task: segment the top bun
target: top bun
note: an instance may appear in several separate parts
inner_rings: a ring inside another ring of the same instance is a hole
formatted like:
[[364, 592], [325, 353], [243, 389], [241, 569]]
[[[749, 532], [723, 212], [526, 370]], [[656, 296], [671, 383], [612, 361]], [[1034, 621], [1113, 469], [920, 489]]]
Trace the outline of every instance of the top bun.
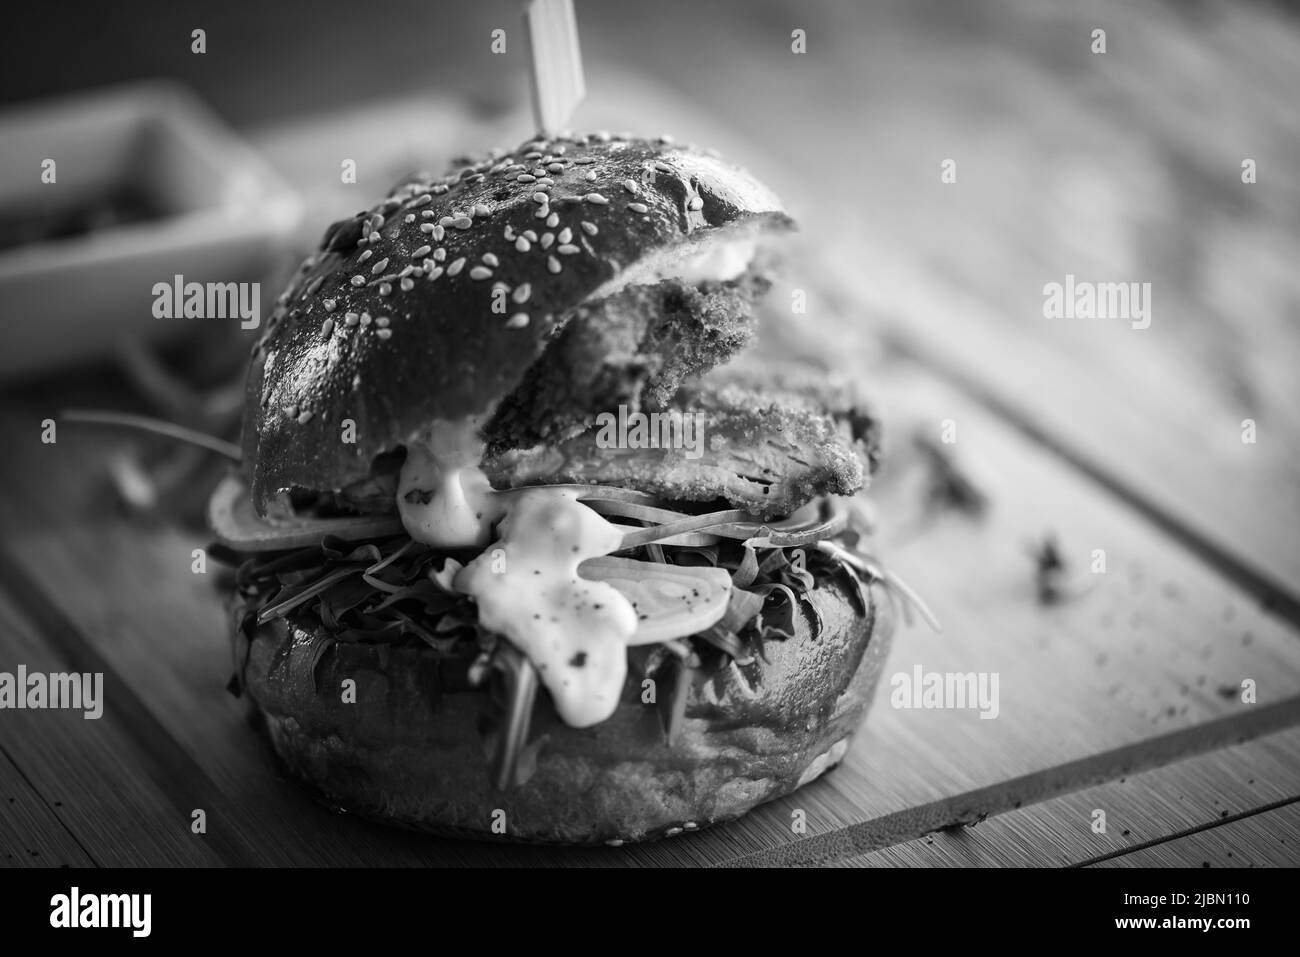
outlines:
[[374, 457], [394, 449], [434, 420], [487, 414], [518, 385], [554, 330], [579, 303], [641, 277], [671, 272], [671, 260], [728, 229], [789, 227], [778, 198], [746, 172], [694, 147], [676, 145], [667, 137], [649, 140], [599, 134], [528, 141], [509, 154], [497, 152], [439, 178], [415, 178], [399, 186], [375, 208], [333, 225], [278, 304], [254, 349], [247, 384], [242, 443], [256, 509], [262, 515], [278, 492], [296, 489], [332, 491], [367, 478]]

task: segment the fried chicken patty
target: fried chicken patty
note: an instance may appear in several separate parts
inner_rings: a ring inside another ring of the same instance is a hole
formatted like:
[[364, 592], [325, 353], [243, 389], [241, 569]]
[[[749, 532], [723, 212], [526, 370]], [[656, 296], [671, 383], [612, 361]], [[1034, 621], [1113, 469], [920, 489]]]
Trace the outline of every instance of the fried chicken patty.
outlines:
[[599, 412], [624, 406], [649, 410], [666, 408], [684, 380], [701, 374], [732, 357], [750, 342], [756, 329], [752, 305], [769, 289], [769, 282], [753, 270], [730, 282], [708, 281], [692, 285], [675, 278], [630, 286], [602, 299], [581, 305], [557, 331], [540, 358], [529, 369], [521, 386], [503, 401], [484, 432], [489, 449], [498, 452], [565, 437], [592, 423]]
[[559, 441], [490, 453], [482, 465], [495, 487], [577, 482], [613, 485], [651, 493], [673, 501], [710, 502], [720, 500], [767, 519], [783, 516], [821, 494], [852, 494], [864, 486], [875, 450], [875, 429], [855, 439], [852, 421], [810, 395], [793, 392], [783, 394], [730, 382], [715, 384], [706, 379], [682, 388], [661, 412], [698, 417], [700, 435], [688, 436], [694, 447], [613, 447], [602, 439], [600, 425]]

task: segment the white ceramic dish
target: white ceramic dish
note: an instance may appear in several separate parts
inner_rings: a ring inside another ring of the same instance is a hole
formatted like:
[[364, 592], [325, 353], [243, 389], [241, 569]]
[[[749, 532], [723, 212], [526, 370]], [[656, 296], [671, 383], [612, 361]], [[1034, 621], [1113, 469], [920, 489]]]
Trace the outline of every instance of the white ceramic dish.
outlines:
[[[151, 82], [17, 108], [0, 115], [0, 322], [6, 344], [0, 351], [0, 378], [9, 379], [105, 353], [119, 336], [130, 335], [161, 338], [183, 334], [187, 323], [225, 321], [240, 335], [239, 319], [155, 319], [153, 286], [182, 274], [187, 282], [262, 282], [282, 273], [284, 248], [303, 214], [299, 198], [255, 153], [229, 131], [191, 92], [172, 84]], [[43, 163], [55, 160], [55, 183], [42, 182]], [[261, 312], [268, 312], [275, 293], [262, 297]]]

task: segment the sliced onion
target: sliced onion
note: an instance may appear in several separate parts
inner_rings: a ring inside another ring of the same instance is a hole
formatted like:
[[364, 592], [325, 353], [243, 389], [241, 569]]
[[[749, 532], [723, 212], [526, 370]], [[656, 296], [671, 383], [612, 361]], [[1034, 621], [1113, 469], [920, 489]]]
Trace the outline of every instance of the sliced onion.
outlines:
[[602, 515], [629, 518], [660, 524], [666, 524], [682, 520], [691, 516], [670, 509], [655, 507], [638, 503], [612, 500], [595, 500], [584, 503]]
[[616, 501], [655, 505], [660, 503], [661, 499], [651, 494], [621, 487], [575, 483], [553, 484], [530, 485], [499, 491], [518, 492], [534, 489], [543, 489], [578, 493], [578, 500], [583, 502], [594, 501]]
[[660, 542], [683, 533], [705, 531], [715, 532], [717, 528], [724, 527], [729, 523], [738, 522], [748, 517], [748, 513], [738, 509], [731, 509], [682, 519], [655, 527], [637, 529], [624, 535], [620, 550], [641, 546], [653, 542]]
[[[838, 535], [848, 524], [848, 512], [836, 503], [832, 503], [830, 517], [822, 518], [813, 510], [801, 509], [789, 518], [772, 522], [747, 521], [749, 514], [741, 510], [727, 510], [669, 521], [654, 528], [636, 529], [625, 534], [622, 547], [626, 549], [655, 542], [668, 544], [668, 539], [684, 533], [700, 533], [750, 542], [758, 547], [788, 547], [812, 544]], [[611, 513], [652, 521], [663, 520], [662, 516], [676, 514], [663, 509], [616, 505]]]
[[710, 534], [744, 540], [758, 547], [788, 547], [812, 544], [836, 536], [847, 527], [848, 517], [846, 513], [841, 512], [826, 519], [800, 522], [787, 521], [768, 523], [734, 523], [721, 527], [708, 529]]
[[[717, 535], [699, 532], [687, 532], [659, 539], [652, 543], [647, 544], [692, 547], [704, 547], [717, 544], [720, 540]], [[643, 527], [623, 525], [616, 523], [611, 523], [626, 535], [636, 532], [643, 532], [649, 530]], [[625, 546], [621, 546], [619, 550], [623, 550]]]
[[322, 519], [306, 517], [272, 521], [259, 517], [254, 510], [246, 483], [238, 476], [228, 476], [218, 485], [209, 502], [208, 519], [217, 541], [237, 551], [246, 552], [274, 551], [318, 545], [327, 535], [346, 541], [358, 541], [400, 534], [405, 530], [397, 516], [363, 516]]
[[586, 559], [579, 567], [579, 575], [589, 580], [607, 582], [634, 603], [639, 618], [637, 630], [628, 643], [634, 645], [663, 642], [696, 634], [716, 624], [727, 612], [732, 587], [729, 573], [723, 568], [677, 566], [609, 556]]

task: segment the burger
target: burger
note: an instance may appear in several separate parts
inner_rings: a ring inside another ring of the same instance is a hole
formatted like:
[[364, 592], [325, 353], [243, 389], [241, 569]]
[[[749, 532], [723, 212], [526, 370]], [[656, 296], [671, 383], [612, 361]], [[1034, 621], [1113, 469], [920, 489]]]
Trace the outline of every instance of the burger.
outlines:
[[767, 187], [711, 152], [672, 142], [602, 134], [530, 140], [513, 151], [460, 161], [444, 176], [413, 175], [373, 208], [331, 226], [269, 316], [248, 368], [241, 468], [214, 491], [209, 516], [221, 553], [234, 565], [232, 690], [250, 699], [282, 764], [328, 804], [371, 818], [443, 835], [571, 844], [618, 844], [680, 834], [733, 818], [802, 786], [839, 763], [866, 712], [889, 645], [896, 588], [862, 549], [866, 514], [858, 498], [878, 460], [878, 428], [850, 386], [774, 362], [745, 360], [791, 219]]

